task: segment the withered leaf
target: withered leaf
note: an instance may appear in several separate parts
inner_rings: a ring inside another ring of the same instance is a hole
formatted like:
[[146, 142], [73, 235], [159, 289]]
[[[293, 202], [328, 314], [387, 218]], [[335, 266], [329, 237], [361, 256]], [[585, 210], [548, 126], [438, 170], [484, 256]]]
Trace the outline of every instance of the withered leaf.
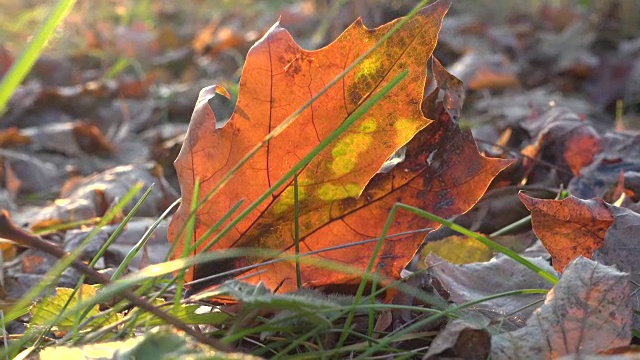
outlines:
[[630, 297], [631, 292], [627, 274], [618, 271], [612, 267], [608, 267], [587, 259], [580, 257], [568, 265], [557, 285], [548, 293], [544, 305], [532, 314], [525, 327], [512, 332], [492, 336], [491, 359], [550, 359], [572, 354], [594, 354], [607, 350], [628, 345], [631, 339], [632, 311]]

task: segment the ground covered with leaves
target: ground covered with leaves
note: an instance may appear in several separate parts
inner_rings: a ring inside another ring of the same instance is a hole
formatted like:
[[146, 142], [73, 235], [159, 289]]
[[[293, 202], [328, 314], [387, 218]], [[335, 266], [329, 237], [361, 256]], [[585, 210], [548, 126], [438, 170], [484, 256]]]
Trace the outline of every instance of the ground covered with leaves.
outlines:
[[[188, 1], [183, 4], [124, 0], [100, 4], [79, 0], [25, 80], [17, 87], [0, 117], [2, 277], [4, 352], [9, 356], [46, 359], [67, 356], [101, 359], [216, 358], [414, 358], [517, 359], [637, 357], [640, 329], [638, 286], [640, 263], [640, 67], [640, 2], [606, 1], [558, 5], [530, 2], [439, 1], [423, 8], [410, 1], [332, 1], [218, 2]], [[19, 53], [50, 7], [21, 0], [0, 0], [0, 78], [21, 61]]]

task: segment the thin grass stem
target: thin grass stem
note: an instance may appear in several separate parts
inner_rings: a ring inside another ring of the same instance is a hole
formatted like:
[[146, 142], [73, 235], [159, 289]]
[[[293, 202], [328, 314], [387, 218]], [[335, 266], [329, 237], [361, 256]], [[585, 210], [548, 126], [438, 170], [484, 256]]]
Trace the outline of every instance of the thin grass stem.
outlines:
[[76, 0], [58, 0], [47, 17], [36, 32], [29, 43], [13, 64], [0, 82], [0, 116], [4, 114], [8, 102], [18, 85], [22, 82], [44, 50], [48, 42], [53, 36], [58, 26], [65, 18], [69, 14]]

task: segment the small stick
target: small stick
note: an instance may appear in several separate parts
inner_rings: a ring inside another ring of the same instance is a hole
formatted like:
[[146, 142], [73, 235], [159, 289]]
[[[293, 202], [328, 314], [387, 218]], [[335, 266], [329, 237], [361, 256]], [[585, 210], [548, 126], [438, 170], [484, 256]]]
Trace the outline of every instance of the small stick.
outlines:
[[[55, 244], [40, 237], [29, 233], [18, 227], [12, 222], [7, 211], [3, 209], [0, 213], [0, 237], [11, 240], [22, 246], [36, 249], [59, 258], [66, 256], [67, 254], [64, 250]], [[177, 328], [192, 336], [200, 342], [211, 346], [217, 349], [225, 351], [231, 351], [230, 347], [214, 338], [205, 336], [203, 333], [196, 331], [183, 322], [157, 308], [150, 303], [138, 296], [130, 290], [125, 289], [121, 293], [122, 296], [133, 304], [149, 312]], [[74, 259], [71, 266], [95, 282], [106, 285], [110, 283], [110, 279], [84, 263], [78, 259]]]

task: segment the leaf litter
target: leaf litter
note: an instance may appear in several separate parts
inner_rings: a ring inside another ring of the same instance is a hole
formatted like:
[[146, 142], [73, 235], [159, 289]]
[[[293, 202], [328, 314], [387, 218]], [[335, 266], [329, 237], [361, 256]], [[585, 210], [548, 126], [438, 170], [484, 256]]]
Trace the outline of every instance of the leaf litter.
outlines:
[[[635, 14], [628, 6], [587, 5], [579, 11], [568, 5], [543, 5], [524, 18], [515, 10], [497, 23], [483, 8], [462, 11], [457, 3], [443, 20], [445, 1], [428, 8], [438, 13], [427, 31], [415, 36], [416, 20], [394, 38], [392, 46], [409, 49], [391, 65], [384, 64], [391, 48], [378, 49], [364, 61], [282, 133], [267, 142], [255, 161], [230, 181], [196, 219], [198, 236], [241, 198], [250, 202], [283, 174], [400, 68], [412, 68], [406, 80], [298, 174], [299, 238], [302, 252], [321, 251], [315, 256], [365, 268], [375, 245], [371, 242], [329, 252], [323, 249], [378, 238], [393, 203], [402, 202], [447, 218], [519, 252], [548, 272], [558, 269], [560, 281], [555, 286], [504, 256], [485, 251], [481, 258], [472, 258], [479, 248], [450, 240], [455, 232], [445, 226], [424, 236], [425, 228], [437, 229], [440, 224], [399, 210], [391, 224], [390, 235], [373, 267], [388, 280], [376, 286], [392, 285], [402, 274], [415, 273], [400, 283], [424, 290], [432, 297], [395, 290], [357, 301], [376, 310], [357, 309], [351, 334], [367, 334], [382, 342], [392, 338], [395, 351], [415, 351], [415, 357], [510, 358], [587, 357], [613, 350], [632, 357], [631, 330], [639, 327], [631, 309], [638, 309], [635, 228], [638, 222], [637, 115], [637, 34], [621, 25]], [[118, 27], [103, 21], [92, 28], [81, 26], [85, 43], [76, 57], [45, 54], [13, 97], [0, 125], [1, 203], [21, 225], [72, 251], [131, 186], [140, 181], [154, 188], [149, 198], [96, 267], [109, 274], [160, 214], [183, 192], [183, 208], [172, 219], [168, 240], [162, 235], [144, 249], [131, 270], [163, 260], [190, 203], [188, 189], [196, 180], [179, 173], [184, 164], [202, 180], [216, 183], [246, 152], [371, 45], [388, 27], [375, 28], [405, 14], [411, 8], [379, 3], [365, 8], [358, 2], [332, 10], [310, 1], [283, 9], [280, 27], [268, 28], [277, 16], [267, 11], [222, 10], [225, 16], [155, 28], [136, 21]], [[277, 337], [297, 331], [317, 331], [315, 342], [326, 349], [340, 341], [331, 330], [344, 324], [345, 315], [322, 307], [347, 308], [356, 301], [354, 287], [361, 277], [303, 264], [302, 283], [315, 289], [296, 290], [294, 261], [259, 265], [272, 254], [214, 263], [195, 270], [195, 279], [255, 264], [258, 268], [244, 272], [245, 290], [207, 299], [232, 315], [212, 325], [217, 337], [232, 336], [238, 350], [266, 357], [274, 354], [255, 344], [273, 342], [274, 349], [288, 349]], [[293, 255], [293, 185], [288, 183], [221, 241], [213, 250], [256, 245]], [[18, 251], [17, 259], [5, 263], [2, 289], [7, 299], [16, 298], [40, 281], [57, 257], [31, 249]], [[394, 336], [432, 312], [495, 296], [456, 312], [458, 319], [432, 321], [412, 333]], [[81, 257], [89, 262], [132, 208], [132, 203], [94, 238]], [[186, 124], [201, 88], [212, 84], [211, 79], [229, 89], [231, 100], [200, 99], [188, 131]], [[206, 165], [177, 162], [178, 174], [171, 165], [183, 143], [204, 148]], [[0, 74], [6, 71], [17, 55], [16, 44], [0, 43]], [[172, 335], [149, 334], [145, 339], [171, 341], [183, 356], [190, 345]], [[344, 348], [333, 354], [368, 353], [356, 336], [349, 336]], [[331, 44], [360, 10], [365, 19], [346, 32], [344, 45]], [[81, 273], [68, 268], [56, 285], [73, 287]], [[107, 64], [126, 58], [123, 69], [105, 69], [95, 54], [101, 51]], [[255, 57], [263, 46], [271, 47], [270, 61], [256, 66]], [[456, 265], [442, 259], [447, 252], [467, 263]], [[209, 124], [198, 130], [192, 121], [204, 115]], [[565, 188], [575, 197], [550, 201]], [[530, 208], [534, 224], [510, 225], [529, 215]], [[526, 289], [549, 293], [499, 295]], [[243, 339], [236, 331], [253, 327], [257, 330]], [[291, 36], [308, 48], [328, 47], [310, 52], [297, 47]], [[161, 15], [178, 21], [182, 14], [170, 11]], [[234, 280], [211, 290], [221, 291], [237, 284]], [[13, 321], [7, 328], [16, 333], [25, 331]], [[224, 143], [214, 137], [229, 131]], [[394, 154], [401, 154], [393, 164], [386, 162]], [[383, 309], [398, 304], [410, 309]], [[435, 46], [440, 19], [443, 29]], [[234, 86], [243, 63], [239, 87]]]

